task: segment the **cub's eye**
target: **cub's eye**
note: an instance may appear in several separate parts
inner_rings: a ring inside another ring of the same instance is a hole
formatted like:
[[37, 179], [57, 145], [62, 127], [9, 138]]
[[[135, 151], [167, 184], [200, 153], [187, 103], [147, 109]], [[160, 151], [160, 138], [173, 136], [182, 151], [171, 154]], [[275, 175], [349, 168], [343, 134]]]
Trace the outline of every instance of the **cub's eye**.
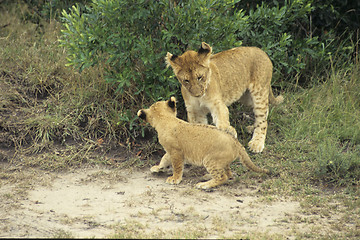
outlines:
[[203, 75], [201, 76], [200, 76], [196, 79], [199, 81], [201, 81], [203, 79]]
[[182, 81], [184, 81], [184, 83], [188, 84], [190, 81], [186, 79]]

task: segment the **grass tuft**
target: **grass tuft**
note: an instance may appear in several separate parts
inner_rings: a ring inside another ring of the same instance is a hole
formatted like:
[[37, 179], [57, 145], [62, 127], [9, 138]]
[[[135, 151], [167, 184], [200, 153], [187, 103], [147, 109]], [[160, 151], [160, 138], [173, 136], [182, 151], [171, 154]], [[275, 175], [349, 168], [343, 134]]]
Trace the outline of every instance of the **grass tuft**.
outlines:
[[277, 125], [284, 140], [279, 143], [283, 142], [284, 146], [283, 151], [293, 151], [300, 162], [302, 157], [307, 156], [305, 160], [309, 165], [313, 167], [313, 173], [319, 179], [342, 185], [346, 182], [353, 184], [359, 184], [360, 172], [360, 123], [359, 119], [360, 113], [360, 94], [358, 90], [360, 87], [360, 73], [355, 69], [350, 72], [334, 72], [324, 83], [318, 84], [309, 89], [296, 92], [292, 95], [284, 108], [279, 111], [283, 111], [284, 115], [275, 116]]

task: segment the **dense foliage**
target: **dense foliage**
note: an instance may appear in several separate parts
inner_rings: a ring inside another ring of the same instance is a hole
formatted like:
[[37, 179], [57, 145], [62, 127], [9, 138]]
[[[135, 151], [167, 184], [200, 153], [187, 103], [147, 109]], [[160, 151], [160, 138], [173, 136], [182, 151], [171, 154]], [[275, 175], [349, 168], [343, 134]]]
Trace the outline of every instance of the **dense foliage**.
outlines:
[[[203, 40], [213, 45], [215, 52], [242, 45], [258, 46], [265, 50], [273, 61], [275, 68], [275, 85], [285, 85], [299, 81], [305, 84], [309, 82], [307, 72], [313, 72], [328, 66], [329, 58], [340, 53], [343, 58], [348, 58], [354, 51], [356, 44], [349, 42], [343, 43], [342, 49], [338, 49], [338, 38], [326, 29], [327, 36], [324, 36], [326, 28], [333, 23], [329, 20], [325, 21], [322, 27], [318, 22], [318, 28], [313, 29], [311, 17], [314, 12], [318, 13], [316, 19], [320, 18], [331, 11], [337, 13], [334, 9], [324, 11], [329, 8], [329, 3], [322, 4], [308, 0], [285, 1], [281, 5], [274, 2], [268, 5], [263, 3], [252, 7], [244, 1], [219, 1], [215, 0], [205, 1], [133, 1], [123, 0], [117, 1], [94, 1], [83, 8], [76, 4], [68, 11], [63, 11], [64, 24], [66, 28], [63, 32], [62, 45], [67, 48], [69, 55], [69, 65], [73, 65], [80, 70], [101, 62], [107, 62], [107, 81], [117, 85], [118, 90], [125, 91], [130, 87], [134, 88], [131, 92], [136, 94], [144, 92], [145, 96], [154, 99], [168, 96], [173, 93], [177, 83], [171, 78], [172, 74], [166, 71], [163, 59], [167, 51], [178, 54], [190, 48], [195, 50]], [[352, 22], [356, 20], [349, 19], [345, 22]], [[242, 10], [247, 5], [248, 11]]]
[[255, 10], [251, 10], [248, 14], [235, 8], [235, 1], [197, 1], [193, 2], [181, 1], [95, 1], [87, 6], [83, 12], [78, 5], [72, 7], [70, 12], [63, 11], [64, 29], [61, 44], [69, 51], [69, 65], [73, 65], [80, 70], [105, 61], [108, 73], [107, 80], [116, 85], [120, 91], [128, 91], [130, 87], [133, 93], [144, 93], [146, 97], [153, 99], [170, 96], [176, 88], [177, 82], [171, 78], [171, 72], [166, 71], [163, 59], [167, 51], [178, 54], [190, 48], [195, 50], [203, 40], [214, 46], [216, 52], [244, 44], [258, 46], [264, 49], [270, 56], [274, 63], [278, 77], [282, 78], [297, 74], [304, 69], [309, 58], [318, 58], [324, 55], [325, 51], [313, 51], [314, 46], [319, 46], [317, 38], [307, 36], [296, 41], [289, 30], [299, 21], [306, 21], [307, 16], [311, 11], [311, 5], [304, 1], [293, 1], [290, 5], [270, 8], [263, 4]]

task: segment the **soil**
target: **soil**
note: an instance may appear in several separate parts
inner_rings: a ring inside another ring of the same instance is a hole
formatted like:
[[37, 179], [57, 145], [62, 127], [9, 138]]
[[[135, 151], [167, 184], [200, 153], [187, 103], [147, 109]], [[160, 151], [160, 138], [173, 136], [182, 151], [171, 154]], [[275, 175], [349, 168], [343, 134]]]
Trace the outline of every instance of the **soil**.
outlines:
[[[102, 238], [115, 236], [124, 237], [151, 237], [155, 236], [168, 237], [186, 237], [224, 238], [238, 236], [250, 236], [254, 233], [283, 236], [279, 239], [294, 239], [294, 233], [319, 226], [326, 227], [328, 221], [321, 221], [309, 223], [290, 219], [312, 218], [302, 213], [300, 203], [290, 199], [283, 199], [279, 196], [271, 201], [267, 201], [262, 198], [260, 183], [245, 186], [234, 180], [211, 191], [198, 190], [194, 188], [196, 182], [201, 180], [202, 169], [186, 167], [183, 182], [176, 186], [166, 184], [165, 180], [171, 171], [160, 174], [153, 174], [147, 169], [121, 169], [101, 167], [88, 167], [57, 173], [30, 168], [18, 168], [6, 163], [1, 163], [1, 177], [0, 202], [1, 206], [0, 215], [0, 237], [25, 238], [46, 238], [60, 236], [79, 238]], [[192, 236], [184, 235], [190, 233], [196, 234]]]

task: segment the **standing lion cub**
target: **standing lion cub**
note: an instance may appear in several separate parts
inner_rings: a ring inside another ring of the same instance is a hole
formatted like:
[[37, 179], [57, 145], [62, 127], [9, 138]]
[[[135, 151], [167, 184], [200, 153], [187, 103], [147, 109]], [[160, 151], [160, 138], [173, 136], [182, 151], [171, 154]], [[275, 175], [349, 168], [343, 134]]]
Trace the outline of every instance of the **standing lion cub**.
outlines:
[[212, 49], [207, 43], [203, 42], [198, 52], [192, 51], [187, 51], [179, 57], [168, 52], [165, 59], [168, 66], [171, 66], [175, 74], [182, 86], [181, 89], [182, 95], [185, 102], [189, 122], [207, 124], [207, 115], [210, 111], [214, 124], [219, 128], [231, 132], [236, 138], [237, 134], [234, 128], [230, 126], [228, 106], [239, 99], [246, 104], [252, 106], [255, 116], [255, 121], [253, 126], [248, 127], [248, 131], [253, 131], [253, 136], [248, 145], [253, 152], [263, 152], [267, 128], [267, 120], [269, 103], [279, 104], [283, 101], [283, 96], [274, 97], [270, 84], [272, 76], [273, 66], [270, 59], [265, 52], [258, 48], [254, 47], [241, 47], [235, 48], [212, 55]]
[[142, 109], [138, 111], [137, 115], [153, 126], [158, 133], [158, 138], [166, 153], [161, 160], [160, 164], [151, 168], [151, 172], [158, 172], [163, 168], [172, 164], [173, 170], [173, 176], [168, 177], [166, 182], [170, 184], [179, 184], [182, 179], [184, 163], [189, 163], [200, 166], [204, 166], [211, 175], [212, 179], [206, 182], [201, 182], [197, 184], [198, 188], [206, 189], [214, 187], [224, 183], [232, 174], [230, 168], [230, 164], [239, 157], [243, 164], [253, 171], [261, 173], [269, 173], [267, 169], [262, 169], [254, 165], [250, 159], [244, 148], [232, 135], [213, 126], [198, 124], [191, 124], [176, 117], [176, 101], [175, 97], [171, 97], [169, 101], [160, 101], [155, 103], [148, 109]]

